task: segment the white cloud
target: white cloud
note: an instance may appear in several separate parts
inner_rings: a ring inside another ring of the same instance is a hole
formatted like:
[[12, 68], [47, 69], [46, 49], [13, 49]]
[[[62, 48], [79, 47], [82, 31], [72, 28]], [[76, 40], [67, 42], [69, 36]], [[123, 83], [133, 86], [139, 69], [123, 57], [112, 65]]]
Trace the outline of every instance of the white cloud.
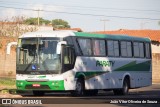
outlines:
[[13, 16], [17, 16], [18, 15], [16, 10], [15, 9], [7, 8], [9, 9], [4, 8], [6, 9], [1, 9], [0, 13], [1, 15], [1, 20], [6, 20], [6, 19], [10, 20]]
[[34, 4], [36, 5], [28, 5], [24, 7], [21, 7], [25, 9], [23, 10], [17, 9], [7, 8], [1, 9], [0, 12], [1, 16], [0, 19], [4, 20], [6, 19], [10, 19], [14, 16], [18, 16], [31, 17], [38, 17], [38, 12], [36, 11], [28, 10], [24, 10], [26, 9], [41, 10], [40, 12], [39, 10], [39, 17], [41, 17], [45, 19], [52, 19], [51, 15], [52, 16], [54, 16], [54, 12], [45, 12], [48, 11], [63, 11], [64, 9], [64, 7], [53, 6], [38, 4]]

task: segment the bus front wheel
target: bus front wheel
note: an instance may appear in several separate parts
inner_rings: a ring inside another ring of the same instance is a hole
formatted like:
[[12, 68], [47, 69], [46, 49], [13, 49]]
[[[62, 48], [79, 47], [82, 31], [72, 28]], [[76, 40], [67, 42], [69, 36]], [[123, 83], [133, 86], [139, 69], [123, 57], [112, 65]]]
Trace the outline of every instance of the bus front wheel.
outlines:
[[74, 96], [82, 96], [84, 93], [84, 81], [82, 79], [78, 79], [76, 83], [76, 86], [74, 91], [71, 91], [71, 95]]

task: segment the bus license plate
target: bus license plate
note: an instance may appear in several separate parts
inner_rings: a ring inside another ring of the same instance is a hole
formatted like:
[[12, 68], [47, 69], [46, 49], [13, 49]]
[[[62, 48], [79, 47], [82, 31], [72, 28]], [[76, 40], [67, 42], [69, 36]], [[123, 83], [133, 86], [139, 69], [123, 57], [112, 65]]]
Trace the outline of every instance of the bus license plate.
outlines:
[[40, 87], [40, 84], [32, 84], [33, 87]]

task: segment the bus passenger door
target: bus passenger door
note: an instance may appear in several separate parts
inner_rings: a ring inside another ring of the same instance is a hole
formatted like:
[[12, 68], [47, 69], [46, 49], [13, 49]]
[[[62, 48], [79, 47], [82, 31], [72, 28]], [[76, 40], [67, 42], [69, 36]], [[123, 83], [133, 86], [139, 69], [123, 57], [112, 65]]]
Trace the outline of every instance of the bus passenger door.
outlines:
[[62, 47], [62, 56], [61, 54], [62, 60], [61, 58], [62, 66], [62, 71], [64, 80], [64, 84], [65, 90], [74, 90], [75, 86], [74, 75], [72, 68], [73, 70], [75, 63], [75, 57], [76, 59], [75, 54], [75, 52], [73, 47], [72, 46], [64, 45]]
[[65, 72], [74, 68], [75, 62], [75, 52], [73, 47], [71, 46], [65, 45], [63, 46], [62, 59], [62, 66], [63, 70], [62, 68], [63, 71], [61, 72]]

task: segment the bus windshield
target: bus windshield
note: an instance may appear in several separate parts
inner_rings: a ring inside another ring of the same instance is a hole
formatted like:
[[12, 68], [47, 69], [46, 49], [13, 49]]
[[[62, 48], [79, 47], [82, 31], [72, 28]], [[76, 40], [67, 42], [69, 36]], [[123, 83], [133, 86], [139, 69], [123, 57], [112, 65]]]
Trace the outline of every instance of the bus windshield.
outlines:
[[59, 39], [57, 38], [22, 38], [18, 40], [17, 56], [17, 60], [16, 64], [17, 64], [16, 70], [18, 74], [53, 74], [59, 73], [61, 65], [60, 62], [60, 54], [56, 54], [56, 50], [57, 44], [59, 41]]

